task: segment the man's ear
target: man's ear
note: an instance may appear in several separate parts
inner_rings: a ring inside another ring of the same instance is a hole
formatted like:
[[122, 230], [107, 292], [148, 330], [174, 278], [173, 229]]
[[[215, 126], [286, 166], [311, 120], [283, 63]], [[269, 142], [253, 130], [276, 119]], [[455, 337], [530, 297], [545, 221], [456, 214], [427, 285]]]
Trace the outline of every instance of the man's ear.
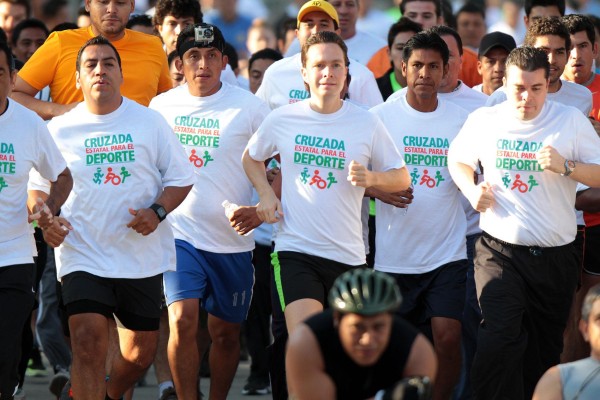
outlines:
[[76, 71], [76, 87], [77, 89], [81, 89], [80, 78], [79, 71]]

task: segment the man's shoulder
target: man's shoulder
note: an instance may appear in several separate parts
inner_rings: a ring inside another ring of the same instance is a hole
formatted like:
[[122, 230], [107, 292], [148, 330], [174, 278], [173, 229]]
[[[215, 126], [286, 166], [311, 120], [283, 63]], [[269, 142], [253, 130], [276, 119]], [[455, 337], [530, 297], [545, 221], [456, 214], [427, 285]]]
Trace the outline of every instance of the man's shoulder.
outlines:
[[281, 73], [281, 71], [286, 71], [295, 69], [298, 70], [298, 64], [297, 57], [298, 56], [294, 55], [289, 57], [285, 57], [275, 62], [267, 68], [265, 72], [265, 76]]
[[352, 77], [352, 83], [356, 79], [372, 78], [373, 80], [375, 79], [373, 74], [366, 66], [355, 60], [350, 59], [349, 72]]
[[157, 36], [148, 34], [130, 29], [125, 30], [126, 35], [124, 38], [126, 42], [131, 43], [135, 43], [135, 44], [139, 43], [141, 45], [149, 44], [154, 45], [158, 44], [162, 50], [162, 45], [160, 40]]
[[386, 41], [370, 33], [361, 30], [357, 30], [356, 35], [357, 43], [360, 43], [361, 46], [373, 47], [373, 51], [379, 49], [383, 47], [387, 47]]
[[17, 123], [21, 127], [27, 126], [26, 124], [34, 125], [38, 125], [40, 124], [45, 126], [45, 122], [40, 118], [38, 114], [34, 112], [22, 105], [16, 101], [9, 98], [8, 101], [8, 108], [7, 112], [11, 113], [6, 115], [10, 117], [3, 121]]
[[566, 80], [562, 80], [562, 86], [559, 92], [563, 96], [577, 97], [584, 98], [591, 98], [591, 91], [586, 87], [580, 84]]

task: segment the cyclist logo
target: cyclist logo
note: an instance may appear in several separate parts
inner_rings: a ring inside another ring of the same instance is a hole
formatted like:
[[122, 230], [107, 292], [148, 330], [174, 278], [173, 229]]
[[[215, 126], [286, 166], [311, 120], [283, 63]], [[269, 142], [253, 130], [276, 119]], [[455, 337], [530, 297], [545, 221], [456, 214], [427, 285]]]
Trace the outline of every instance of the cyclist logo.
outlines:
[[107, 171], [108, 172], [105, 179], [104, 184], [106, 184], [109, 182], [116, 186], [120, 184], [121, 184], [121, 177], [112, 172], [113, 171], [111, 167], [109, 167]]
[[300, 174], [300, 180], [303, 184], [307, 184], [310, 186], [315, 186], [319, 189], [322, 190], [331, 188], [332, 185], [338, 183], [338, 182], [333, 173], [334, 172], [329, 172], [326, 179], [320, 176], [320, 170], [314, 170], [314, 174], [311, 176], [307, 167], [306, 166]]
[[201, 168], [204, 164], [204, 160], [196, 155], [196, 150], [194, 149], [192, 149], [189, 157], [189, 161], [197, 168]]
[[420, 185], [425, 185], [430, 188], [434, 188], [436, 186], [436, 182], [435, 179], [428, 175], [428, 171], [429, 172], [426, 168], [424, 171], [423, 169], [423, 175], [419, 184]]
[[118, 175], [114, 172], [112, 167], [108, 167], [106, 175], [101, 171], [103, 170], [99, 167], [97, 168], [94, 176], [93, 182], [98, 185], [105, 184], [111, 184], [117, 186], [125, 182], [127, 177], [131, 176], [131, 174], [124, 165], [120, 169], [120, 174]]
[[521, 175], [516, 173], [515, 178], [515, 179], [511, 188], [514, 191], [516, 188], [520, 193], [524, 193], [529, 192], [536, 186], [540, 186], [531, 174], [527, 183], [521, 180]]
[[309, 185], [317, 184], [315, 185], [320, 189], [324, 189], [327, 187], [327, 183], [319, 174], [319, 170], [315, 170], [313, 176]]

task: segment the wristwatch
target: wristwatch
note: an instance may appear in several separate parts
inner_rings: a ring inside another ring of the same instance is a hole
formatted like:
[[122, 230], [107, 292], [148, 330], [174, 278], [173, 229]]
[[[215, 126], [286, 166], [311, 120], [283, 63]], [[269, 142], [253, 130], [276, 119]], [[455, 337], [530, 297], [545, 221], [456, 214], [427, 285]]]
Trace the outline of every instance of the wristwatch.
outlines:
[[569, 160], [566, 159], [564, 164], [565, 170], [565, 172], [560, 175], [565, 176], [569, 176], [574, 171], [575, 167], [576, 166], [575, 161]]
[[160, 222], [161, 222], [166, 218], [167, 214], [167, 212], [163, 206], [159, 204], [155, 203], [148, 207], [153, 210], [156, 214]]

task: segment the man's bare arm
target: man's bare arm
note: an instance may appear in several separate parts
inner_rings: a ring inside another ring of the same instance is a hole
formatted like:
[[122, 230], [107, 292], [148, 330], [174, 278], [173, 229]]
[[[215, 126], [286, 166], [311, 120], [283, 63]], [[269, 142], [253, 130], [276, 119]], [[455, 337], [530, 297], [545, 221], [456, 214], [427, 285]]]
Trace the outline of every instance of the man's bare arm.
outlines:
[[591, 188], [583, 191], [578, 192], [576, 197], [575, 208], [582, 211], [590, 213], [600, 213], [600, 189], [595, 188]]
[[[135, 217], [126, 226], [145, 236], [155, 231], [160, 221], [154, 210], [147, 208], [134, 209], [130, 208], [128, 212]], [[164, 188], [162, 193], [156, 201], [155, 203], [160, 205], [169, 213], [179, 206], [183, 201], [191, 190], [193, 185], [192, 185], [182, 187], [170, 186]]]
[[559, 370], [557, 366], [556, 366], [549, 369], [542, 377], [539, 381], [535, 389], [532, 400], [563, 400], [562, 391], [562, 384], [560, 378], [560, 374]]
[[29, 109], [37, 113], [43, 120], [48, 120], [54, 117], [65, 113], [75, 107], [79, 103], [75, 103], [64, 105], [52, 102], [43, 101], [39, 100], [34, 97], [38, 92], [38, 90], [26, 82], [17, 75], [15, 87], [10, 97]]
[[392, 193], [406, 190], [409, 186], [411, 181], [406, 167], [395, 169], [391, 169], [383, 172], [371, 171], [361, 164], [353, 160], [349, 165], [348, 179], [352, 185], [367, 188], [374, 188], [386, 192]]
[[315, 337], [311, 330], [305, 324], [299, 324], [289, 338], [286, 356], [286, 368], [287, 380], [290, 398], [296, 400], [311, 400], [316, 399], [331, 400], [336, 398], [336, 393], [335, 384], [326, 372], [323, 358]]
[[283, 215], [283, 211], [281, 203], [267, 179], [263, 162], [255, 160], [250, 156], [247, 148], [242, 157], [242, 161], [244, 169], [250, 181], [251, 181], [259, 196], [259, 203], [257, 206], [257, 214], [261, 220], [267, 223], [273, 223], [278, 221], [279, 217]]

